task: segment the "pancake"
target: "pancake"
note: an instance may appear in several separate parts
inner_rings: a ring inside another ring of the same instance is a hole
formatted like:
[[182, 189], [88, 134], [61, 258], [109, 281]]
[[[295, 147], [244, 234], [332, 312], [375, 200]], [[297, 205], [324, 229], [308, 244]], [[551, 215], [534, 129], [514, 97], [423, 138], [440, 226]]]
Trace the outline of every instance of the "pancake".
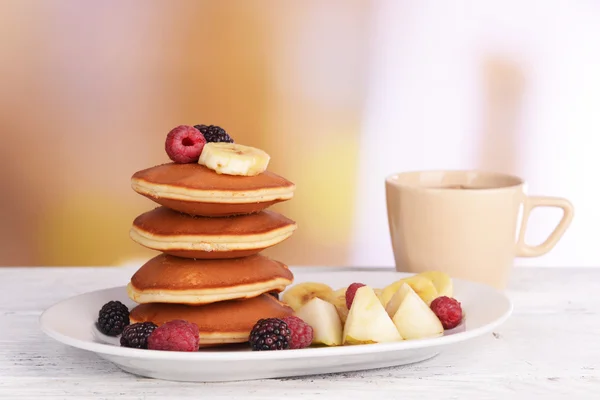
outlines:
[[276, 203], [291, 199], [295, 189], [295, 184], [272, 172], [266, 171], [256, 176], [237, 176], [218, 174], [212, 170], [196, 163], [184, 164], [169, 163], [138, 171], [132, 176], [131, 183], [133, 190], [159, 204], [178, 211], [192, 215], [216, 217], [255, 213], [267, 208]]
[[130, 322], [134, 323], [151, 321], [159, 326], [171, 320], [181, 319], [197, 324], [200, 331], [200, 346], [212, 346], [226, 344], [247, 342], [252, 328], [260, 318], [280, 318], [293, 315], [293, 310], [288, 306], [280, 302], [270, 295], [264, 294], [254, 298], [243, 300], [233, 300], [198, 306], [194, 306], [178, 304], [163, 304], [159, 303], [141, 304], [132, 309], [130, 313]]
[[293, 275], [286, 265], [262, 255], [254, 255], [242, 258], [214, 260], [194, 260], [161, 254], [148, 261], [133, 275], [127, 287], [127, 291], [130, 298], [137, 303], [174, 303], [198, 305], [234, 299], [251, 298], [270, 292], [280, 292], [293, 282]]
[[130, 236], [134, 241], [143, 246], [172, 255], [186, 258], [209, 259], [215, 259], [243, 257], [258, 253], [266, 248], [273, 246], [283, 241], [291, 236], [297, 227], [295, 222], [278, 213], [268, 210], [264, 210], [253, 214], [219, 218], [201, 217], [196, 217], [174, 211], [162, 206], [143, 214], [136, 218], [130, 231]]

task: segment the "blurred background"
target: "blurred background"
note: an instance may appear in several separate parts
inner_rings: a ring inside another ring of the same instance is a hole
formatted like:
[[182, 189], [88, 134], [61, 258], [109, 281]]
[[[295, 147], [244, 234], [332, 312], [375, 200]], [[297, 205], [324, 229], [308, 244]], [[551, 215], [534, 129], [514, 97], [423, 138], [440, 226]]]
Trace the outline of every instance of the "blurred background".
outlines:
[[[600, 169], [600, 1], [499, 1], [236, 0], [212, 1], [190, 0], [0, 0], [0, 265], [119, 265], [155, 255], [130, 241], [127, 233], [134, 217], [155, 205], [130, 189], [130, 176], [137, 170], [168, 161], [163, 145], [167, 131], [180, 124], [215, 124], [224, 127], [238, 142], [265, 149], [272, 156], [270, 169], [297, 183], [295, 199], [273, 207], [299, 223], [296, 235], [266, 253], [292, 265], [393, 266], [384, 201], [384, 177], [396, 171], [439, 168], [481, 168], [520, 175], [528, 181], [529, 194], [568, 197], [575, 205], [576, 217], [557, 248], [542, 258], [517, 260], [517, 264], [548, 266], [600, 266], [600, 257], [596, 237], [600, 223], [598, 177]], [[535, 210], [527, 238], [532, 244], [544, 240], [561, 216], [557, 210]]]

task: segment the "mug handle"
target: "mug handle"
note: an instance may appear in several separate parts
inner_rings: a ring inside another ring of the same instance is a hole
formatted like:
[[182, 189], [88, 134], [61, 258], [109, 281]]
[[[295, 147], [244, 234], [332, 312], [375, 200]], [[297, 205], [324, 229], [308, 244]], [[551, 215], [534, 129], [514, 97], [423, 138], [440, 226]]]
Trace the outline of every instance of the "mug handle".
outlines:
[[[517, 257], [535, 257], [543, 255], [549, 252], [556, 244], [560, 239], [572, 221], [574, 213], [574, 207], [567, 199], [554, 197], [548, 197], [533, 196], [525, 198], [522, 220], [517, 246]], [[525, 235], [527, 228], [529, 217], [532, 210], [537, 207], [557, 207], [563, 209], [563, 215], [557, 226], [544, 242], [536, 246], [530, 246], [525, 243]]]

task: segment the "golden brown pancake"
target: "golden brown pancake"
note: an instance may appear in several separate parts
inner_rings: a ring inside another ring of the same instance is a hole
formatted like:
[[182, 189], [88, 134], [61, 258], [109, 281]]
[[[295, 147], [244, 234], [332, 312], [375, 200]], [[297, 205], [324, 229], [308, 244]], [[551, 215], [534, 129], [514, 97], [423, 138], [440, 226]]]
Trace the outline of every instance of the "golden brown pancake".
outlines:
[[273, 246], [290, 237], [296, 229], [296, 223], [282, 215], [269, 210], [264, 210], [254, 214], [220, 218], [196, 217], [174, 211], [162, 206], [138, 216], [134, 221], [130, 233], [132, 239], [143, 246], [172, 255], [186, 258], [215, 259], [242, 257], [258, 253], [266, 248]]
[[163, 304], [159, 303], [141, 304], [132, 309], [130, 313], [130, 322], [134, 323], [151, 321], [159, 326], [171, 320], [180, 319], [199, 325], [201, 346], [210, 346], [233, 343], [242, 343], [247, 341], [252, 328], [260, 318], [280, 318], [292, 315], [293, 311], [290, 307], [280, 302], [267, 293], [254, 298], [242, 300], [233, 300], [198, 306], [175, 304]]
[[254, 255], [242, 258], [214, 260], [194, 260], [161, 254], [148, 261], [133, 275], [127, 289], [129, 297], [137, 303], [175, 303], [196, 305], [234, 299], [251, 298], [270, 292], [280, 292], [293, 282], [293, 275], [286, 265], [262, 255]]
[[196, 163], [186, 164], [168, 163], [136, 172], [132, 177], [131, 183], [134, 190], [159, 204], [175, 210], [193, 215], [212, 217], [238, 215], [258, 212], [276, 203], [293, 198], [295, 187], [293, 183], [274, 173], [266, 171], [256, 176], [236, 176], [219, 174], [212, 170]]

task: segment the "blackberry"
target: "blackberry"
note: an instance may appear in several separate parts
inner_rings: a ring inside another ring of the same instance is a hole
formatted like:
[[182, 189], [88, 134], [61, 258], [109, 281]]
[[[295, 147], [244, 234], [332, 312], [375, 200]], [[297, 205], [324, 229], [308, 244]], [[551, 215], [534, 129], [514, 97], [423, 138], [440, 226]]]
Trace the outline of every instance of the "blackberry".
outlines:
[[142, 323], [137, 323], [129, 325], [125, 327], [121, 336], [120, 341], [121, 346], [126, 347], [142, 349], [148, 349], [148, 344], [147, 340], [150, 335], [157, 327], [157, 325], [151, 322], [144, 322]]
[[227, 133], [224, 129], [218, 126], [212, 125], [206, 126], [208, 125], [195, 125], [194, 128], [198, 129], [203, 135], [207, 142], [223, 142], [234, 143], [234, 141]]
[[129, 316], [129, 311], [127, 307], [119, 301], [110, 301], [104, 305], [99, 312], [97, 324], [99, 330], [103, 333], [110, 336], [116, 336], [122, 333], [124, 328], [130, 323]]
[[261, 319], [256, 323], [251, 332], [249, 338], [249, 342], [253, 351], [284, 350], [290, 348], [291, 336], [291, 331], [286, 323], [280, 319], [276, 318], [270, 318], [266, 319]]

